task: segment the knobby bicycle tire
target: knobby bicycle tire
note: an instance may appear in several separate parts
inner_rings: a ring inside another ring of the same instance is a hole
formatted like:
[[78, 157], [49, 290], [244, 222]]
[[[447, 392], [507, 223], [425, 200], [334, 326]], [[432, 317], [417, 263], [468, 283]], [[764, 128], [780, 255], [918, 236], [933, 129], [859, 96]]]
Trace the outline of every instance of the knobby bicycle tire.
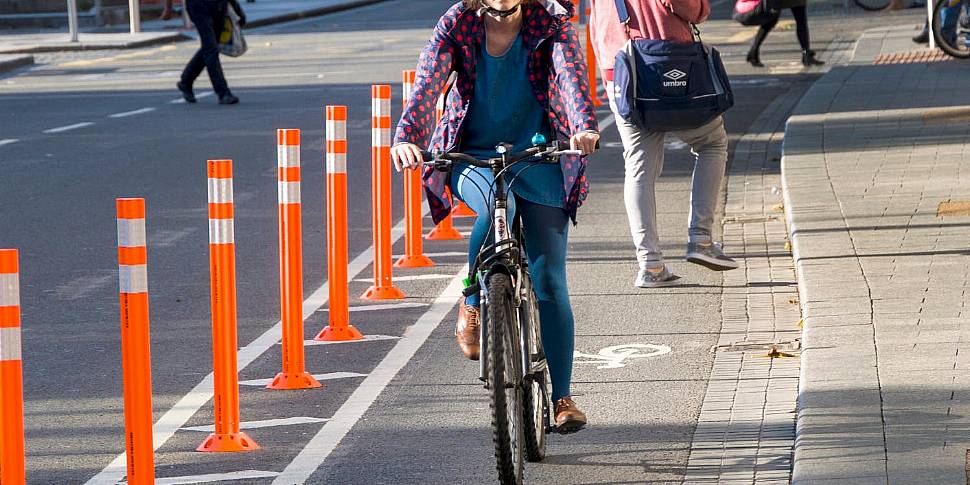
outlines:
[[[525, 388], [523, 392], [523, 423], [524, 441], [527, 461], [538, 462], [545, 458], [547, 414], [549, 410], [548, 399], [546, 394], [548, 377], [546, 370], [534, 372], [533, 378], [525, 382]], [[527, 339], [524, 346], [529, 352], [529, 360], [531, 367], [545, 360], [541, 339], [540, 324], [537, 313], [535, 297], [530, 287], [526, 285], [526, 294], [519, 312], [523, 338]]]
[[[937, 45], [942, 51], [951, 56], [960, 59], [966, 59], [970, 58], [970, 48], [966, 44], [968, 37], [968, 29], [964, 26], [964, 22], [966, 14], [960, 1], [948, 0], [937, 0], [934, 5], [931, 26], [931, 31]], [[950, 35], [944, 35], [943, 28], [942, 15], [945, 8], [959, 8], [953, 27], [956, 30]], [[964, 15], [963, 19], [959, 18]]]
[[890, 0], [853, 0], [855, 4], [864, 10], [869, 11], [878, 11], [882, 10], [886, 8], [890, 5]]
[[499, 475], [500, 483], [518, 485], [522, 483], [524, 463], [522, 409], [522, 387], [519, 382], [521, 374], [518, 346], [513, 337], [514, 313], [513, 289], [510, 278], [506, 274], [497, 273], [489, 276], [488, 287], [487, 313], [488, 323], [488, 359], [493, 437], [497, 470]]

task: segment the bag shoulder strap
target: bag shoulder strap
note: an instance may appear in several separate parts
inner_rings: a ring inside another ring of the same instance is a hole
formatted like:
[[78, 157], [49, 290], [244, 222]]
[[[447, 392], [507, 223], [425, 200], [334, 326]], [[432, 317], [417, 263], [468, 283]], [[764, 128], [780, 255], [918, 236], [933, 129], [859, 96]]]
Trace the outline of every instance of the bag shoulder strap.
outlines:
[[[619, 21], [623, 26], [628, 38], [630, 38], [630, 29], [629, 27], [630, 17], [625, 0], [614, 0]], [[696, 24], [681, 18], [683, 20], [690, 26], [692, 33], [697, 39], [700, 42], [702, 42], [700, 30]], [[679, 18], [681, 17], [674, 13]]]
[[620, 23], [624, 25], [624, 26], [628, 26], [630, 19], [625, 0], [614, 0]]

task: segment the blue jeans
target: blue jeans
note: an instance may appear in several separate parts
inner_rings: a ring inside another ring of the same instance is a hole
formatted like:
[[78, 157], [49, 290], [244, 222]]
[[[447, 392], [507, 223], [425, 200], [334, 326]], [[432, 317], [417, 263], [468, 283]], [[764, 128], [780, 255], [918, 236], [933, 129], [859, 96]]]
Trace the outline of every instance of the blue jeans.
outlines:
[[[570, 395], [570, 387], [574, 348], [574, 318], [570, 303], [566, 278], [566, 259], [569, 218], [564, 209], [534, 203], [511, 195], [508, 201], [508, 220], [513, 221], [516, 211], [520, 214], [525, 246], [538, 307], [541, 335], [549, 369], [553, 401]], [[458, 175], [461, 171], [456, 169], [451, 178], [451, 191], [478, 214], [469, 241], [469, 265], [473, 264], [486, 239], [495, 240], [491, 230], [490, 207], [493, 201], [489, 188], [493, 181], [491, 173], [483, 171], [468, 172], [468, 177]], [[466, 298], [466, 305], [478, 307], [480, 303], [479, 294]]]

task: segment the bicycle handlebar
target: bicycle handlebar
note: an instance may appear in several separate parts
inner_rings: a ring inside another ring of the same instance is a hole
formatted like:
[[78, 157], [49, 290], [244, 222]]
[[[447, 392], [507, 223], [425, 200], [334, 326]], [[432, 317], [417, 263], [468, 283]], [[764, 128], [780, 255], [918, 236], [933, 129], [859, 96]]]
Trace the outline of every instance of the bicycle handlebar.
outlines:
[[[569, 142], [560, 140], [545, 147], [538, 146], [529, 148], [520, 152], [510, 154], [504, 162], [508, 165], [534, 157], [546, 160], [535, 160], [541, 163], [557, 163], [557, 156], [566, 155], [583, 156], [582, 150], [571, 150]], [[436, 154], [422, 150], [422, 156], [424, 160], [424, 165], [434, 166], [437, 170], [445, 171], [449, 170], [452, 162], [465, 162], [476, 167], [491, 168], [496, 160], [501, 160], [497, 156], [484, 161], [467, 154], [457, 152]]]

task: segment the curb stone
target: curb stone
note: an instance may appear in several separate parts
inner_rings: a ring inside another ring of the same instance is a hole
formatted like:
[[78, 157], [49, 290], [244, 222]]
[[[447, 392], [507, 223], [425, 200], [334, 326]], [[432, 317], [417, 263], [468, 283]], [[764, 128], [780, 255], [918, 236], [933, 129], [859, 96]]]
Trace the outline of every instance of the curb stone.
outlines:
[[11, 71], [25, 66], [34, 65], [34, 57], [28, 54], [14, 55], [4, 55], [0, 54], [0, 73]]

